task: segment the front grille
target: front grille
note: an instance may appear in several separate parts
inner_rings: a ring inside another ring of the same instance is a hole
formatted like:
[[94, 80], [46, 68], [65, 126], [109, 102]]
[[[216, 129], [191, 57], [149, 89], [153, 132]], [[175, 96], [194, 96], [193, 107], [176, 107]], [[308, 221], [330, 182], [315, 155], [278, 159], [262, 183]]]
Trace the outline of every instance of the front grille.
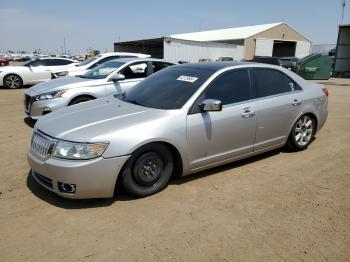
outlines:
[[24, 105], [25, 103], [25, 109], [28, 110], [29, 110], [30, 96], [26, 94], [25, 95], [25, 100]]
[[39, 180], [39, 182], [43, 185], [52, 189], [53, 189], [53, 184], [52, 179], [48, 178], [37, 173], [33, 171], [32, 170], [32, 175]]
[[25, 93], [24, 102], [25, 109], [28, 113], [29, 112], [32, 104], [33, 104], [35, 97], [32, 97], [26, 94]]
[[31, 143], [31, 152], [43, 159], [46, 159], [50, 157], [56, 142], [55, 140], [45, 135], [40, 132], [36, 131], [33, 135]]

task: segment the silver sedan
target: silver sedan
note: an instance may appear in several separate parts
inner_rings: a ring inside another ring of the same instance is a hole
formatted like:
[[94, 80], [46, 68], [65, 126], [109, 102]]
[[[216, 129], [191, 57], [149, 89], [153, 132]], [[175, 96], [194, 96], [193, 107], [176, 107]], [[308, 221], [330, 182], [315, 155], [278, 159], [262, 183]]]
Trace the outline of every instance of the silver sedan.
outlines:
[[175, 64], [163, 60], [147, 58], [121, 58], [108, 61], [88, 71], [80, 76], [65, 77], [38, 84], [30, 88], [25, 92], [24, 101], [24, 111], [33, 119], [37, 119], [44, 115], [61, 108], [114, 94], [126, 92], [139, 82], [155, 72]]
[[310, 145], [315, 135], [323, 126], [327, 118], [328, 90], [322, 85], [307, 82], [289, 70], [270, 65], [247, 63], [209, 63], [205, 64], [187, 64], [168, 68], [153, 75], [137, 85], [123, 97], [108, 97], [77, 105], [45, 116], [37, 122], [28, 154], [28, 160], [32, 169], [31, 173], [35, 180], [45, 188], [67, 198], [93, 198], [112, 197], [118, 182], [131, 194], [141, 197], [157, 193], [166, 187], [172, 175], [182, 176], [286, 146], [293, 150], [304, 150]]

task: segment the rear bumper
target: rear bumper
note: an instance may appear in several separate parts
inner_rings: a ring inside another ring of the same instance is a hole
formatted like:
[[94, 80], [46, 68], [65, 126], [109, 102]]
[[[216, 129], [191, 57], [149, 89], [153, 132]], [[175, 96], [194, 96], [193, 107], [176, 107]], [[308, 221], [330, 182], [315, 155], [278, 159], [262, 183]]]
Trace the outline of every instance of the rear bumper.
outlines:
[[[63, 197], [75, 199], [100, 198], [104, 198], [113, 197], [117, 178], [124, 164], [130, 156], [115, 157], [107, 159], [100, 157], [96, 159], [81, 161], [64, 160], [55, 158], [50, 158], [46, 160], [40, 160], [29, 151], [27, 153], [28, 162], [31, 168], [31, 173], [33, 177], [40, 185], [53, 192]], [[75, 185], [75, 193], [68, 193], [62, 192], [60, 185], [62, 183]]]
[[328, 117], [328, 109], [324, 109], [322, 113], [320, 114], [319, 115], [317, 127], [317, 131], [316, 132], [320, 131], [324, 125]]

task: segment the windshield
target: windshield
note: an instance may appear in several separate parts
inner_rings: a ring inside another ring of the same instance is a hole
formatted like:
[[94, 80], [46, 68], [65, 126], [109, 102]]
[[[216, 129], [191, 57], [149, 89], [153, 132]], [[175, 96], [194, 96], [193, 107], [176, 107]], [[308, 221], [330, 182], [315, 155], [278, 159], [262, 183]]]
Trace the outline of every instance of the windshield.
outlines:
[[162, 109], [180, 109], [185, 103], [198, 89], [215, 71], [201, 69], [181, 67], [169, 67], [171, 68], [164, 69], [147, 78], [138, 84], [123, 97], [121, 99], [128, 102], [138, 104], [146, 107]]
[[96, 55], [98, 56], [95, 56], [84, 61], [79, 64], [78, 66], [83, 66], [88, 64], [96, 60], [102, 56], [100, 55]]
[[110, 75], [113, 72], [120, 67], [125, 64], [124, 62], [114, 61], [108, 61], [88, 71], [80, 77], [83, 77], [81, 78], [96, 79], [103, 79]]

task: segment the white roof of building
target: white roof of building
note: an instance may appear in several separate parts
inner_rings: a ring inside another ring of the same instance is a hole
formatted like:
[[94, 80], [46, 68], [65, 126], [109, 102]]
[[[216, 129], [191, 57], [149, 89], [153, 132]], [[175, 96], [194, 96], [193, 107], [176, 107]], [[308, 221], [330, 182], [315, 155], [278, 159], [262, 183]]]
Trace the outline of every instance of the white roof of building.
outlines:
[[277, 26], [282, 24], [285, 22], [278, 22], [280, 23], [262, 24], [263, 25], [248, 26], [232, 28], [215, 30], [206, 31], [190, 33], [171, 35], [172, 38], [187, 40], [198, 41], [214, 41], [233, 40], [246, 39], [257, 34]]

